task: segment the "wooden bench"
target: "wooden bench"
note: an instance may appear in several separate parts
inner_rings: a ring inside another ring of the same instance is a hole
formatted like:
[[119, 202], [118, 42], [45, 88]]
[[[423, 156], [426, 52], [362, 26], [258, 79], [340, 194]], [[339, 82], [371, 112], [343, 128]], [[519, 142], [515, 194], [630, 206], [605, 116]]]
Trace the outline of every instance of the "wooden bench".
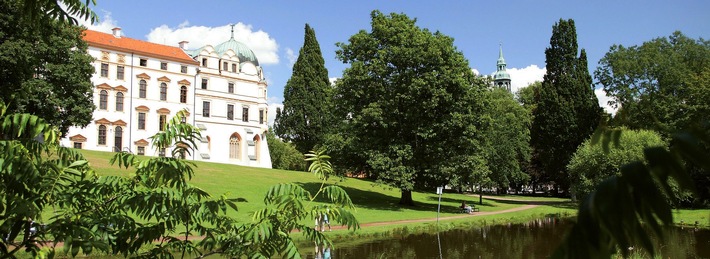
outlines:
[[471, 205], [472, 211], [473, 212], [480, 212], [479, 208], [475, 206], [476, 205], [472, 203]]
[[[471, 212], [480, 212], [479, 208], [475, 206], [476, 205], [472, 203], [470, 204], [466, 204], [471, 207]], [[466, 208], [461, 208], [461, 212], [463, 213], [467, 213]]]

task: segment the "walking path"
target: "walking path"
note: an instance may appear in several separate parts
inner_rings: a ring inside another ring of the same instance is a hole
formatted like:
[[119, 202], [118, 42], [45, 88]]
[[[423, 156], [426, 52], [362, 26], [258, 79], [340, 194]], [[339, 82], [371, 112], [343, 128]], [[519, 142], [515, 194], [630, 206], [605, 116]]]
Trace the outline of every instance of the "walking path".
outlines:
[[[484, 199], [513, 202], [523, 204], [522, 206], [504, 210], [496, 211], [475, 212], [471, 214], [465, 214], [453, 216], [441, 217], [438, 218], [439, 221], [465, 218], [470, 217], [476, 217], [490, 215], [494, 215], [521, 211], [531, 209], [542, 205], [546, 205], [564, 203], [564, 201], [540, 201], [522, 200], [510, 198], [493, 196], [483, 196]], [[437, 218], [426, 218], [424, 219], [419, 219], [403, 220], [379, 222], [364, 223], [360, 224], [360, 228], [378, 226], [402, 224], [412, 223], [431, 222], [437, 221]], [[346, 229], [346, 226], [333, 226], [332, 229]], [[473, 197], [479, 197], [476, 195], [470, 195]]]
[[[485, 212], [475, 212], [471, 214], [465, 214], [460, 215], [443, 217], [439, 217], [439, 221], [457, 219], [472, 217], [501, 214], [506, 213], [521, 211], [531, 209], [541, 205], [528, 204], [522, 206], [505, 210]], [[360, 228], [378, 226], [391, 225], [413, 223], [432, 222], [437, 221], [437, 218], [426, 218], [424, 219], [401, 220], [393, 221], [378, 222], [364, 223], [360, 224]], [[346, 226], [333, 226], [332, 229], [346, 229]]]

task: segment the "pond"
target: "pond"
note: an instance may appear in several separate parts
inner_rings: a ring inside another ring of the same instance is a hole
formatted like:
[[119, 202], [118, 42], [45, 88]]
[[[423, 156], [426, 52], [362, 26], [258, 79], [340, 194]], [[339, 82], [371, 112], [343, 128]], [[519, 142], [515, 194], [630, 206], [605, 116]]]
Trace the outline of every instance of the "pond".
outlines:
[[[374, 241], [353, 246], [342, 246], [335, 244], [336, 249], [320, 247], [309, 250], [301, 250], [306, 258], [547, 258], [561, 242], [571, 225], [569, 221], [551, 218], [533, 221], [525, 224], [500, 225], [478, 228], [443, 231], [438, 234], [420, 234], [410, 235], [400, 238]], [[659, 240], [654, 241], [661, 250], [662, 258], [710, 258], [710, 230], [697, 230], [690, 228], [673, 228], [668, 230], [665, 242], [659, 245]]]

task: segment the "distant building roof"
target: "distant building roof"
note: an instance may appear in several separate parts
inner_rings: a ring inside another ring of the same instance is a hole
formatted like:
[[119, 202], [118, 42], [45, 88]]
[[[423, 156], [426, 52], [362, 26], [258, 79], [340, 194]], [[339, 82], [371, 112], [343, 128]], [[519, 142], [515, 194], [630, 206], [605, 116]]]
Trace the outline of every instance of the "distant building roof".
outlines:
[[[232, 24], [231, 36], [229, 40], [226, 41], [213, 47], [215, 52], [219, 55], [224, 55], [227, 51], [232, 50], [236, 55], [239, 60], [239, 63], [243, 63], [247, 62], [251, 63], [255, 66], [260, 66], [257, 58], [253, 51], [246, 45], [243, 43], [235, 40], [234, 35], [234, 25]], [[191, 50], [185, 50], [191, 56], [196, 57], [208, 46], [204, 46], [197, 49]]]
[[198, 63], [193, 59], [184, 51], [178, 47], [169, 46], [125, 37], [117, 37], [112, 34], [89, 30], [85, 30], [83, 39], [91, 46], [105, 49], [109, 49], [153, 57], [183, 63]]
[[239, 63], [248, 62], [252, 62], [255, 66], [259, 66], [258, 60], [252, 50], [250, 49], [244, 44], [236, 40], [232, 37], [227, 41], [220, 44], [215, 47], [215, 51], [221, 55], [230, 50], [234, 51], [239, 59]]

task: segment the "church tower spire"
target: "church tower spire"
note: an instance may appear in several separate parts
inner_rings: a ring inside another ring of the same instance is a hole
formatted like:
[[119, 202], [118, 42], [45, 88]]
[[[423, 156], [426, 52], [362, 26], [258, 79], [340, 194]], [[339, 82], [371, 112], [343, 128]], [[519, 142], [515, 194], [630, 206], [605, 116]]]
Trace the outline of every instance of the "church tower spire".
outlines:
[[499, 46], [499, 57], [497, 61], [497, 70], [494, 74], [493, 78], [494, 80], [494, 86], [499, 87], [505, 88], [507, 91], [511, 92], [511, 79], [509, 75], [506, 70], [506, 63], [503, 56], [502, 43]]

